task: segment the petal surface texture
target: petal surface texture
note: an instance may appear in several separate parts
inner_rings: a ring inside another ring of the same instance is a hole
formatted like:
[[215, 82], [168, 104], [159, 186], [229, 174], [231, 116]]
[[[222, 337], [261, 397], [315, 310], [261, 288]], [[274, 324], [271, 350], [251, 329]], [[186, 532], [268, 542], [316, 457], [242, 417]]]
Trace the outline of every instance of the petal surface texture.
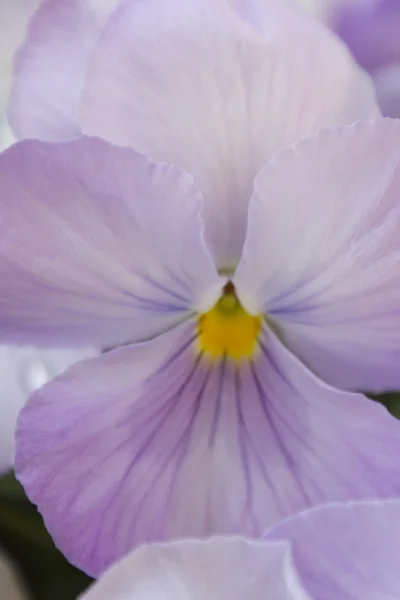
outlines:
[[17, 49], [24, 39], [30, 19], [40, 4], [42, 0], [13, 0], [11, 1], [5, 1], [0, 3], [0, 21], [2, 24], [2, 29], [0, 39], [0, 123], [1, 123], [7, 103], [12, 80], [14, 55]]
[[253, 362], [213, 362], [195, 350], [195, 323], [187, 322], [147, 343], [118, 349], [92, 360], [81, 363], [34, 394], [20, 415], [17, 437], [16, 473], [32, 501], [37, 504], [52, 535], [69, 560], [94, 576], [142, 542], [223, 534], [261, 535], [266, 528], [287, 515], [326, 501], [394, 495], [400, 491], [400, 469], [397, 456], [400, 449], [400, 424], [381, 406], [360, 395], [335, 390], [317, 379], [270, 333], [262, 340], [259, 355]]
[[308, 14], [284, 1], [258, 1], [183, 0], [138, 2], [133, 0], [114, 13], [91, 57], [82, 108], [82, 128], [87, 134], [100, 135], [118, 144], [131, 145], [155, 158], [178, 164], [193, 174], [206, 199], [204, 210], [207, 238], [218, 266], [227, 268], [237, 263], [244, 239], [248, 201], [251, 195], [254, 177], [276, 150], [327, 125], [347, 122], [377, 114], [369, 83], [356, 68], [342, 46]]
[[268, 598], [275, 600], [311, 600], [304, 590], [291, 563], [289, 546], [284, 542], [268, 542], [252, 541], [240, 538], [213, 538], [205, 541], [190, 540], [168, 544], [156, 544], [144, 546], [128, 556], [109, 570], [87, 593], [82, 596], [81, 600], [142, 600], [146, 599], [159, 600], [218, 600], [228, 598], [234, 600], [264, 600]]
[[119, 149], [99, 139], [82, 138], [78, 141], [57, 145], [34, 141], [22, 142], [5, 151], [0, 158], [0, 209], [2, 217], [0, 224], [0, 337], [3, 341], [63, 344], [91, 344], [102, 348], [149, 338], [187, 317], [201, 303], [212, 306], [220, 290], [219, 277], [204, 244], [200, 211], [203, 200], [190, 175], [166, 164], [156, 164], [131, 149]]
[[373, 122], [327, 131], [279, 155], [257, 178], [249, 215], [249, 227], [243, 255], [234, 278], [240, 299], [248, 311], [269, 313], [286, 344], [316, 373], [331, 384], [344, 388], [371, 391], [400, 388], [400, 204], [400, 122], [387, 119], [379, 119]]
[[13, 464], [15, 448], [14, 441], [17, 417], [22, 407], [31, 393], [60, 373], [75, 362], [94, 355], [96, 351], [87, 349], [83, 350], [69, 349], [54, 350], [38, 349], [30, 347], [4, 347], [0, 348], [0, 475], [10, 469]]
[[[182, 167], [193, 175], [205, 198], [206, 235], [218, 267], [228, 268], [234, 266], [239, 258], [245, 234], [248, 201], [251, 195], [254, 177], [275, 151], [323, 127], [375, 116], [377, 111], [371, 83], [353, 62], [344, 46], [315, 20], [299, 8], [284, 1], [198, 0], [153, 0], [124, 2], [110, 17], [99, 39], [90, 52], [80, 51], [81, 42], [76, 41], [77, 27], [66, 36], [59, 35], [56, 15], [60, 0], [55, 0], [40, 11], [52, 23], [56, 46], [63, 55], [54, 65], [52, 40], [44, 37], [46, 27], [39, 36], [46, 58], [38, 61], [42, 77], [46, 79], [46, 98], [32, 97], [27, 81], [33, 69], [29, 67], [29, 56], [36, 53], [38, 41], [30, 40], [24, 45], [12, 107], [21, 115], [12, 122], [22, 137], [32, 131], [29, 126], [21, 126], [21, 119], [35, 120], [34, 131], [40, 137], [40, 118], [31, 115], [39, 109], [47, 119], [56, 95], [65, 95], [77, 89], [74, 77], [78, 71], [85, 80], [78, 128], [87, 134], [102, 137], [120, 145], [129, 145], [157, 160], [164, 160]], [[84, 24], [84, 2], [74, 2], [67, 7], [84, 32], [78, 36], [81, 41], [90, 28]], [[54, 69], [59, 73], [65, 52], [73, 63], [71, 81], [63, 74], [63, 83], [53, 76]], [[65, 38], [74, 47], [70, 52], [60, 40]], [[52, 80], [58, 86], [54, 92], [47, 87]], [[66, 19], [61, 19], [59, 27], [66, 28]], [[81, 72], [87, 63], [86, 79]]]
[[398, 600], [400, 593], [399, 557], [400, 553], [400, 502], [396, 500], [365, 502], [327, 506], [309, 511], [280, 523], [267, 534], [267, 540], [283, 539], [291, 542], [294, 563], [307, 590], [314, 600]]
[[107, 17], [119, 0], [49, 0], [44, 2], [31, 21], [26, 41], [18, 52], [14, 68], [14, 82], [10, 99], [8, 115], [15, 134], [19, 138], [35, 138], [54, 142], [74, 139], [81, 134], [78, 118], [78, 106], [83, 89], [88, 58], [95, 45]]

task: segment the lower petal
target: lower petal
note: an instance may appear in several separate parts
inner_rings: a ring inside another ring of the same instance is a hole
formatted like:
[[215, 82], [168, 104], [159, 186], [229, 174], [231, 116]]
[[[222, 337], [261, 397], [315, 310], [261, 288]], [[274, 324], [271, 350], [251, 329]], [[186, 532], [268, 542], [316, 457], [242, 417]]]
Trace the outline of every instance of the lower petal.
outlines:
[[283, 540], [291, 542], [294, 562], [306, 587], [312, 598], [328, 600], [397, 600], [400, 596], [399, 556], [400, 552], [400, 502], [395, 500], [330, 505], [309, 511], [286, 520], [270, 530], [266, 536], [267, 540]]
[[149, 342], [122, 348], [76, 366], [32, 396], [20, 419], [17, 440], [17, 474], [28, 494], [38, 506], [54, 539], [69, 560], [94, 576], [140, 543], [184, 537], [200, 537], [215, 534], [243, 534], [258, 537], [269, 525], [294, 512], [327, 501], [393, 495], [400, 491], [400, 466], [397, 458], [400, 447], [400, 424], [381, 407], [360, 395], [334, 390], [317, 379], [270, 333], [262, 341], [258, 357], [251, 363], [213, 362], [197, 352], [195, 322], [185, 323]]

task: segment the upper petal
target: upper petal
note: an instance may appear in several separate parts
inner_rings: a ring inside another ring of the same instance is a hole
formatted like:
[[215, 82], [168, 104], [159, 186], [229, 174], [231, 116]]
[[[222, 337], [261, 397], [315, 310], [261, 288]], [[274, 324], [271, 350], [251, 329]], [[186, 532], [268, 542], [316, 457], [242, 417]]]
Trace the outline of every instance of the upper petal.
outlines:
[[250, 208], [249, 225], [244, 251], [234, 279], [241, 300], [250, 311], [268, 313], [275, 321], [285, 341], [312, 369], [329, 382], [344, 388], [375, 391], [400, 387], [400, 271], [399, 267], [400, 257], [400, 121], [380, 119], [372, 123], [360, 123], [350, 127], [327, 131], [284, 152], [258, 176]]
[[190, 176], [167, 164], [157, 164], [129, 149], [118, 149], [99, 139], [82, 138], [78, 141], [57, 145], [31, 141], [16, 144], [0, 156], [0, 339], [13, 341], [64, 344], [90, 344], [101, 347], [150, 337], [185, 318], [194, 308], [214, 302], [222, 284], [203, 241], [202, 223], [199, 213], [203, 201]]
[[1, 25], [0, 48], [0, 123], [1, 123], [6, 106], [11, 85], [14, 55], [18, 47], [23, 41], [30, 19], [42, 0], [8, 0], [0, 3], [0, 19]]
[[400, 468], [398, 458], [400, 447], [400, 424], [381, 406], [361, 396], [336, 390], [321, 383], [270, 334], [263, 340], [258, 358], [252, 363], [213, 362], [197, 351], [195, 323], [186, 323], [146, 343], [119, 349], [76, 366], [34, 394], [21, 414], [17, 437], [16, 472], [31, 500], [37, 504], [55, 541], [71, 562], [95, 576], [134, 547], [146, 542], [223, 534], [261, 535], [269, 525], [292, 513], [323, 502], [400, 494]]
[[153, 600], [214, 600], [228, 599], [235, 600], [265, 600], [269, 597], [273, 600], [311, 600], [303, 588], [292, 565], [289, 546], [284, 542], [263, 542], [241, 538], [221, 538], [203, 540], [191, 540], [176, 542], [172, 544], [155, 544], [144, 546], [129, 555], [106, 572], [94, 586], [82, 596], [82, 600], [107, 600], [111, 598], [124, 597], [134, 600], [149, 598]]
[[352, 503], [340, 505], [332, 505], [312, 510], [286, 520], [270, 530], [266, 536], [266, 540], [283, 540], [291, 542], [294, 562], [311, 597], [316, 599], [333, 600], [398, 600], [400, 593], [399, 557], [400, 553], [400, 502], [396, 500]]
[[18, 53], [15, 65], [14, 80], [8, 114], [14, 133], [20, 138], [35, 138], [50, 141], [61, 141], [73, 139], [81, 134], [78, 117], [78, 105], [83, 88], [88, 57], [96, 42], [107, 17], [119, 0], [49, 0], [42, 5], [31, 22], [25, 42]]
[[206, 235], [218, 266], [226, 268], [234, 266], [239, 257], [245, 234], [248, 201], [251, 195], [255, 175], [277, 150], [327, 125], [352, 122], [357, 118], [367, 118], [377, 114], [372, 86], [354, 64], [344, 47], [314, 19], [285, 2], [192, 0], [149, 0], [143, 3], [132, 0], [115, 12], [109, 21], [90, 59], [82, 106], [81, 126], [85, 133], [101, 136], [121, 145], [131, 145], [157, 159], [178, 164], [193, 174], [205, 198]]

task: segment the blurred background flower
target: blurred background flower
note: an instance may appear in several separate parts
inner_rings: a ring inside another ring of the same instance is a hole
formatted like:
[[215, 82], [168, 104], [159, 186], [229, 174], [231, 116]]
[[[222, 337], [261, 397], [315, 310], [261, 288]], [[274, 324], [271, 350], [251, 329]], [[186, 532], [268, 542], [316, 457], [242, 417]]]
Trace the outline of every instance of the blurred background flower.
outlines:
[[339, 6], [332, 6], [329, 15], [329, 21], [331, 26], [346, 43], [361, 66], [371, 74], [375, 83], [379, 102], [384, 115], [394, 117], [400, 117], [400, 0], [353, 0]]

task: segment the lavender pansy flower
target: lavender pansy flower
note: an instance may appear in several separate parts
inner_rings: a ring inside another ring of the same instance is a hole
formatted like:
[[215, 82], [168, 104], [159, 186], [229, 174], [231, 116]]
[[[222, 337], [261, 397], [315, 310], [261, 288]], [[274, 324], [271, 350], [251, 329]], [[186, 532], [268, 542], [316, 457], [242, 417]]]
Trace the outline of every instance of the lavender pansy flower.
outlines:
[[400, 3], [396, 0], [353, 0], [337, 7], [332, 3], [329, 19], [331, 25], [347, 44], [360, 64], [372, 74], [376, 86], [379, 102], [383, 112], [386, 116], [400, 117]]
[[[352, 390], [400, 386], [398, 319], [400, 292], [397, 203], [400, 123], [381, 120], [314, 134], [319, 128], [378, 114], [369, 80], [354, 66], [342, 44], [314, 19], [287, 2], [128, 1], [96, 29], [87, 3], [47, 2], [38, 14], [19, 58], [13, 121], [22, 136], [34, 131], [52, 140], [73, 137], [82, 130], [108, 139], [86, 137], [60, 144], [32, 141], [21, 142], [0, 156], [0, 332], [4, 342], [88, 344], [109, 349], [103, 356], [78, 364], [33, 395], [18, 422], [17, 473], [30, 497], [38, 506], [54, 539], [70, 560], [94, 576], [141, 542], [218, 533], [258, 536], [276, 520], [319, 502], [399, 494], [400, 425], [381, 407]], [[65, 87], [51, 77], [58, 57], [70, 61]], [[47, 100], [55, 110], [44, 110], [43, 86], [31, 87], [36, 65], [42, 65]], [[65, 29], [65, 35], [45, 37], [47, 23]], [[60, 19], [62, 8], [77, 20]]]
[[168, 600], [219, 600], [223, 598], [257, 600], [350, 600], [398, 600], [400, 593], [399, 558], [400, 548], [400, 502], [390, 501], [326, 505], [295, 516], [279, 524], [268, 533], [264, 541], [224, 537], [145, 546], [132, 553], [106, 572], [102, 577], [80, 600], [107, 600], [116, 599], [137, 600], [145, 598]]
[[[30, 141], [17, 144], [3, 154], [0, 161], [1, 208], [0, 251], [1, 294], [0, 331], [9, 341], [47, 343], [55, 339], [118, 348], [75, 366], [31, 396], [19, 419], [16, 470], [29, 496], [38, 505], [56, 542], [71, 560], [95, 575], [139, 542], [225, 532], [257, 535], [282, 516], [323, 501], [399, 494], [400, 426], [384, 409], [361, 395], [332, 388], [313, 373], [354, 389], [398, 384], [399, 222], [400, 122], [380, 121], [327, 131], [282, 153], [258, 174], [249, 207], [247, 234], [239, 262], [233, 273], [219, 273], [205, 240], [211, 230], [201, 216], [205, 201], [191, 176], [165, 163], [156, 163], [130, 149], [118, 148], [98, 139], [87, 138], [61, 145]], [[235, 215], [232, 206], [225, 227]]]

